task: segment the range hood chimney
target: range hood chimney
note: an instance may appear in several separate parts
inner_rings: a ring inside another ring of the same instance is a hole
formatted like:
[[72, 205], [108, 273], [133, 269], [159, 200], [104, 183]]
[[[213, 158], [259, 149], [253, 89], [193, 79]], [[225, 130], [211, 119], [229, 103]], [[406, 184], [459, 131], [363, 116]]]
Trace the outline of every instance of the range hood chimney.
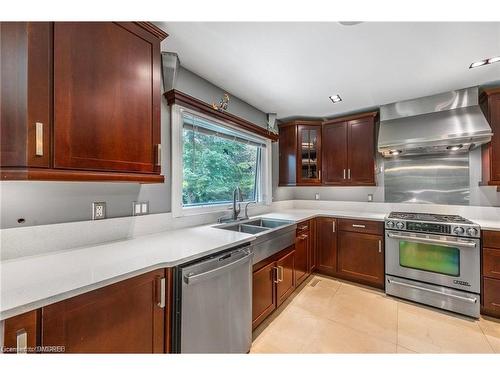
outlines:
[[478, 104], [478, 87], [464, 89], [385, 105], [380, 108], [380, 128], [378, 140], [378, 151], [385, 157], [400, 155], [438, 154], [448, 152], [467, 152], [473, 148], [491, 141], [492, 131]]

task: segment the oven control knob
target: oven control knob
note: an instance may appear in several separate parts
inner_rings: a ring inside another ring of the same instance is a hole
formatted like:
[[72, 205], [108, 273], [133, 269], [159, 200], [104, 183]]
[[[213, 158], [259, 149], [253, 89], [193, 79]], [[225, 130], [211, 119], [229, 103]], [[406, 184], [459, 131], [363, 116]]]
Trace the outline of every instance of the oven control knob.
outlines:
[[392, 221], [388, 221], [386, 224], [387, 227], [389, 228], [393, 228], [394, 226], [394, 222]]
[[478, 232], [477, 229], [473, 228], [468, 228], [467, 230], [467, 234], [472, 237], [477, 236]]
[[397, 229], [404, 229], [404, 223], [402, 222], [397, 222], [396, 225]]
[[455, 233], [453, 234], [460, 235], [464, 234], [464, 228], [462, 227], [455, 227], [453, 231]]

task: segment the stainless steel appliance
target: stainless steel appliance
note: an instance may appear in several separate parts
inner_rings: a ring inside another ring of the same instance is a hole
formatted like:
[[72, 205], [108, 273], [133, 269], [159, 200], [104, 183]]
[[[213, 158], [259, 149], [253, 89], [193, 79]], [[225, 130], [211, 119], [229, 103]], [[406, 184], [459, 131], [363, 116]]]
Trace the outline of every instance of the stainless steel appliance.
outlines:
[[444, 153], [450, 152], [454, 153], [467, 152], [473, 148], [490, 141], [492, 136], [492, 131], [479, 106], [478, 99], [478, 86], [465, 89], [452, 91], [431, 96], [384, 105], [380, 109], [380, 127], [378, 139], [378, 151], [385, 157], [390, 157], [398, 155], [414, 155]]
[[173, 351], [179, 353], [246, 353], [250, 350], [252, 339], [252, 254], [250, 245], [232, 249], [176, 268], [174, 272], [174, 280], [173, 347]]
[[479, 317], [480, 309], [480, 227], [472, 222], [459, 216], [430, 214], [392, 212], [385, 218], [385, 225], [386, 293], [392, 295], [474, 317]]

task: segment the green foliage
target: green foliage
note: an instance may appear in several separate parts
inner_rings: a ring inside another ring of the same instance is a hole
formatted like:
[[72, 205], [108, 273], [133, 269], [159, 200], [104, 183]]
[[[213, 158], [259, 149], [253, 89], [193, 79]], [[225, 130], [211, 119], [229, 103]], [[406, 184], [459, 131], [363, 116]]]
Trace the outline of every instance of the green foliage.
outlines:
[[183, 129], [183, 205], [191, 205], [231, 201], [234, 188], [238, 185], [242, 191], [244, 200], [253, 200], [255, 196], [255, 183], [258, 148], [253, 146], [215, 136]]

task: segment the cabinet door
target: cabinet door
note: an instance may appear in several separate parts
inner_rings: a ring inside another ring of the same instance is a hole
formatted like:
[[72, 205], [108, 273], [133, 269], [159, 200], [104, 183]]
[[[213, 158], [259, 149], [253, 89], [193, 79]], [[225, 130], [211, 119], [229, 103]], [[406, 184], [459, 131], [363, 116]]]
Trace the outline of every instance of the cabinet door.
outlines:
[[164, 308], [159, 306], [160, 298], [160, 283], [165, 274], [165, 270], [161, 269], [92, 291], [42, 308], [42, 346], [65, 346], [65, 352], [74, 353], [160, 353], [164, 351]]
[[310, 234], [309, 255], [309, 273], [310, 273], [314, 272], [317, 266], [317, 256], [316, 235], [316, 219], [312, 219], [314, 220], [310, 220]]
[[313, 125], [298, 125], [298, 143], [297, 178], [297, 183], [309, 185], [317, 185], [321, 183], [320, 173], [321, 167], [321, 157], [320, 153], [321, 147], [321, 127]]
[[309, 264], [308, 260], [309, 252], [309, 245], [310, 241], [309, 236], [309, 231], [305, 232], [298, 234], [295, 243], [295, 269], [296, 285], [299, 286], [307, 277], [309, 273]]
[[483, 302], [483, 313], [496, 317], [500, 318], [500, 280], [496, 279], [492, 279], [484, 276], [483, 281], [483, 294], [482, 298]]
[[252, 327], [255, 328], [276, 308], [276, 292], [275, 283], [277, 283], [275, 262], [271, 262], [253, 273], [253, 287], [252, 310]]
[[348, 158], [347, 162], [348, 168], [348, 183], [358, 185], [373, 185], [375, 182], [375, 155], [374, 132], [374, 123], [373, 118], [365, 118], [367, 119], [353, 120], [348, 122]]
[[136, 25], [129, 23], [95, 22], [55, 22], [54, 32], [54, 168], [106, 171], [158, 173], [156, 150], [160, 134], [160, 41]]
[[331, 185], [339, 185], [347, 183], [347, 139], [348, 135], [346, 122], [340, 122], [323, 125], [322, 132], [323, 147], [322, 150], [322, 165], [323, 171], [322, 180], [324, 184]]
[[494, 133], [491, 141], [490, 148], [490, 155], [491, 171], [490, 180], [495, 181], [498, 183], [500, 182], [500, 93], [495, 95], [494, 95], [489, 99], [490, 115], [490, 124]]
[[276, 262], [278, 281], [276, 285], [277, 291], [277, 306], [281, 305], [283, 301], [284, 301], [288, 298], [295, 288], [294, 263], [295, 255], [295, 251], [290, 251]]
[[316, 219], [316, 242], [318, 259], [317, 260], [317, 267], [320, 272], [332, 275], [336, 273], [337, 265], [337, 223], [335, 218], [320, 217]]
[[39, 346], [39, 310], [36, 310], [15, 316], [4, 321], [3, 345], [2, 349], [4, 353], [13, 353], [22, 352], [33, 353], [36, 347]]
[[380, 288], [384, 288], [384, 250], [383, 239], [381, 236], [363, 233], [340, 231], [338, 245], [338, 270], [339, 274], [353, 281], [364, 283]]
[[279, 186], [285, 186], [296, 185], [296, 175], [297, 169], [296, 165], [297, 159], [297, 140], [296, 125], [291, 125], [281, 126], [279, 129]]

